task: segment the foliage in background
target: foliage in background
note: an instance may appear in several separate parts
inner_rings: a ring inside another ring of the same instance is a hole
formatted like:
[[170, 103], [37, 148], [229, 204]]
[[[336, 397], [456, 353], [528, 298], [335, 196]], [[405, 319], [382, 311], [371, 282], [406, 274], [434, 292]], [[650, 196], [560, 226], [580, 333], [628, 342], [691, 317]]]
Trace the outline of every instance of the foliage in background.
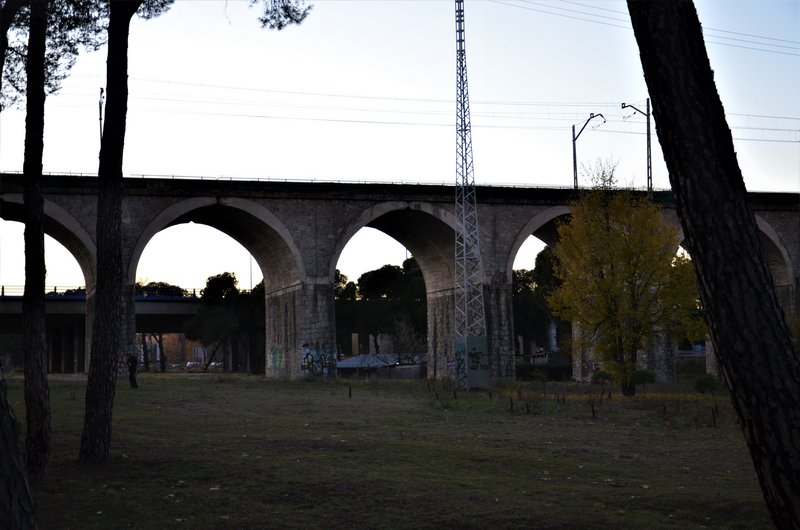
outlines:
[[[547, 350], [551, 349], [549, 333], [551, 324], [556, 325], [558, 341], [555, 350], [570, 356], [570, 342], [571, 329], [570, 324], [554, 315], [547, 302], [548, 297], [562, 283], [555, 273], [555, 255], [552, 247], [546, 246], [536, 256], [534, 270], [519, 269], [512, 272], [512, 299], [514, 319], [514, 334], [522, 337], [526, 347], [532, 341], [538, 346]], [[520, 354], [527, 353], [521, 350]]]
[[697, 392], [702, 394], [709, 393], [713, 396], [715, 392], [719, 390], [719, 382], [715, 376], [707, 373], [695, 379], [694, 387]]
[[201, 292], [201, 304], [197, 314], [185, 323], [184, 330], [186, 337], [191, 340], [197, 340], [207, 347], [210, 354], [206, 361], [205, 370], [214, 360], [221, 360], [226, 371], [241, 371], [248, 370], [255, 373], [263, 373], [264, 368], [265, 300], [263, 281], [258, 284], [250, 293], [238, 290], [238, 281], [234, 273], [225, 272], [208, 278], [205, 287]]
[[184, 297], [188, 296], [188, 291], [178, 286], [170, 284], [166, 282], [150, 282], [144, 285], [141, 281], [137, 281], [135, 285], [135, 295], [143, 297]]
[[334, 288], [335, 292], [337, 340], [340, 352], [352, 354], [351, 333], [358, 333], [361, 341], [358, 349], [369, 352], [370, 344], [366, 342], [371, 335], [390, 334], [395, 342], [395, 349], [400, 355], [425, 352], [427, 329], [427, 300], [424, 279], [416, 261], [413, 257], [405, 260], [401, 266], [385, 265], [378, 269], [366, 272], [360, 276], [357, 283], [352, 282], [337, 270]]

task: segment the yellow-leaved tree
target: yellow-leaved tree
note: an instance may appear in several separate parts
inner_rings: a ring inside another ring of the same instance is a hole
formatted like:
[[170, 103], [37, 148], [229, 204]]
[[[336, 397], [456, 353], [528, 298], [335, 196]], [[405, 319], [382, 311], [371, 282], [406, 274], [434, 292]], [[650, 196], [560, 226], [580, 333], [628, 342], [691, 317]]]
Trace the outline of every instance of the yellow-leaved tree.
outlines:
[[651, 349], [667, 334], [679, 339], [685, 336], [693, 340], [703, 337], [705, 332], [700, 314], [696, 282], [690, 259], [676, 252], [679, 244], [678, 228], [665, 220], [659, 207], [645, 195], [613, 188], [613, 165], [600, 163], [595, 169], [597, 186], [585, 192], [574, 205], [570, 222], [558, 226], [559, 242], [555, 248], [555, 274], [563, 283], [547, 298], [553, 313], [573, 323], [573, 351], [593, 352], [621, 385], [624, 395], [635, 395], [635, 374], [639, 354]]

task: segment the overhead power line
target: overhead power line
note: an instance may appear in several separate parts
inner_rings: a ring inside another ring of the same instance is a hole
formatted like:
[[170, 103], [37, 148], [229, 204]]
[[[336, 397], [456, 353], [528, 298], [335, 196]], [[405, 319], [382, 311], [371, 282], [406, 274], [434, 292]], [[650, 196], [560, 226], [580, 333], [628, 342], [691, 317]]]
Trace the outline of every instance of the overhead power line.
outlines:
[[[130, 99], [131, 111], [212, 116], [228, 118], [287, 120], [368, 125], [442, 127], [452, 127], [451, 122], [440, 119], [451, 114], [453, 100], [385, 96], [377, 97], [359, 94], [323, 93], [242, 87], [230, 85], [213, 85], [213, 93], [207, 93], [208, 84], [182, 82], [180, 93], [157, 93], [151, 96], [136, 89]], [[586, 115], [584, 109], [601, 110], [609, 123], [628, 126], [629, 130], [607, 129], [603, 132], [640, 135], [632, 126], [644, 124], [644, 119], [619, 114], [619, 102], [548, 101], [518, 101], [484, 100], [475, 102], [475, 127], [483, 129], [540, 130], [565, 130]], [[800, 117], [747, 113], [728, 113], [731, 130], [776, 134], [770, 138], [735, 138], [741, 140], [783, 143], [800, 143]], [[95, 92], [88, 89], [84, 92], [66, 92], [50, 105], [66, 108], [85, 108], [94, 104]], [[242, 99], [241, 91], [265, 94], [265, 98], [253, 97]], [[290, 95], [290, 99], [268, 97], [275, 94]], [[193, 94], [184, 87], [194, 87], [201, 90]], [[149, 80], [153, 83], [173, 84], [169, 81]], [[75, 104], [59, 103], [66, 100], [80, 102]], [[335, 98], [342, 101], [337, 103], [328, 99]]]
[[[320, 105], [262, 101], [258, 100], [243, 100], [238, 96], [221, 96], [217, 98], [202, 96], [191, 99], [184, 90], [178, 95], [169, 94], [159, 95], [132, 95], [130, 99], [134, 102], [140, 100], [203, 104], [213, 104], [237, 106], [270, 106], [316, 110], [332, 110], [385, 113], [390, 112], [405, 114], [450, 114], [449, 108], [454, 104], [454, 99], [441, 99], [383, 96], [376, 97], [362, 94], [320, 93], [300, 91], [280, 90], [232, 85], [213, 85], [191, 82], [174, 82], [166, 80], [131, 78], [132, 81], [145, 81], [154, 83], [173, 84], [202, 88], [211, 88], [233, 91], [242, 91], [272, 93], [306, 97], [326, 97], [363, 100], [382, 100], [387, 101], [443, 104], [442, 110], [410, 110], [406, 108], [387, 109], [387, 108]], [[559, 108], [608, 107], [612, 109], [619, 109], [620, 101], [572, 101], [498, 100], [472, 100], [472, 105], [482, 107], [503, 107], [522, 108], [526, 107], [547, 108]], [[569, 112], [557, 111], [523, 111], [487, 110], [474, 115], [487, 116], [504, 113], [511, 117], [550, 116], [564, 116], [564, 120], [573, 122], [583, 115], [582, 111]], [[727, 112], [728, 117], [800, 121], [800, 116], [734, 112]], [[96, 87], [87, 88], [85, 92], [73, 92], [65, 91], [60, 93], [60, 98], [96, 99]], [[622, 115], [607, 111], [603, 114], [610, 118], [622, 118]], [[82, 105], [66, 105], [58, 103], [50, 103], [57, 106], [78, 108]], [[770, 130], [783, 130], [775, 128], [766, 128]], [[789, 131], [798, 130], [790, 127]]]
[[[769, 53], [800, 57], [800, 41], [771, 37], [704, 26], [703, 30], [706, 43]], [[632, 30], [626, 12], [596, 7], [581, 3], [562, 0], [563, 3], [626, 16], [625, 18], [593, 13], [588, 11], [561, 7], [531, 0], [489, 0], [494, 3], [520, 9], [596, 24]], [[721, 39], [740, 42], [745, 44], [737, 44], [730, 42], [722, 42], [713, 39]], [[736, 37], [721, 35], [714, 33], [723, 33], [729, 35], [736, 35]]]
[[[329, 105], [319, 105], [278, 102], [267, 102], [260, 100], [243, 100], [238, 96], [221, 96], [217, 97], [199, 96], [193, 99], [183, 90], [179, 94], [131, 95], [131, 101], [144, 100], [184, 103], [231, 105], [236, 106], [273, 106], [290, 108], [368, 112], [394, 112], [404, 114], [447, 114], [454, 103], [454, 99], [421, 98], [394, 96], [372, 96], [364, 94], [329, 93], [271, 89], [267, 88], [193, 82], [176, 82], [168, 80], [150, 79], [132, 77], [130, 81], [201, 88], [210, 88], [229, 91], [243, 91], [268, 94], [278, 94], [311, 98], [317, 97], [394, 102], [411, 102], [427, 104], [442, 104], [441, 110], [410, 110], [403, 108], [390, 109], [371, 107], [337, 107]], [[472, 105], [482, 107], [510, 107], [518, 109], [526, 107], [547, 108], [558, 108], [607, 107], [617, 110], [621, 102], [616, 101], [484, 100], [472, 100]], [[523, 118], [534, 115], [563, 116], [566, 121], [574, 122], [585, 113], [581, 111], [571, 112], [555, 111], [523, 112], [515, 111], [485, 110], [474, 115], [478, 116], [505, 113], [510, 116]], [[800, 121], [800, 116], [735, 112], [727, 112], [727, 117]], [[84, 91], [62, 91], [59, 98], [89, 98], [96, 102], [96, 88], [93, 84]], [[607, 111], [603, 114], [610, 118], [622, 116]], [[59, 106], [80, 107], [80, 105], [65, 105], [57, 103], [50, 103]], [[798, 129], [791, 128], [787, 130], [794, 131]]]

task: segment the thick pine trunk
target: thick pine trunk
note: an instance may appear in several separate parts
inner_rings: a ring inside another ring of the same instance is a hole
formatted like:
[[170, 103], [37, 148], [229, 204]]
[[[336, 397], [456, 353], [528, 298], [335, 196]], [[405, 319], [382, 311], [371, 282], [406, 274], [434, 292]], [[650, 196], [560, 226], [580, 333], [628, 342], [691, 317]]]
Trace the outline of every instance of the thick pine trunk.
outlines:
[[45, 93], [44, 81], [45, 69], [45, 44], [47, 21], [47, 0], [36, 0], [31, 3], [31, 12], [26, 73], [27, 77], [26, 128], [24, 162], [24, 178], [25, 228], [24, 234], [25, 254], [25, 285], [23, 297], [23, 340], [25, 383], [24, 387], [27, 418], [26, 454], [28, 472], [33, 483], [38, 483], [43, 479], [49, 458], [52, 434], [47, 373], [47, 346], [45, 332], [45, 305], [44, 301], [45, 281], [44, 226], [42, 175]]
[[653, 107], [658, 135], [669, 171], [678, 213], [698, 277], [703, 304], [718, 361], [739, 417], [769, 511], [778, 528], [800, 528], [800, 361], [793, 347], [785, 318], [777, 299], [768, 266], [764, 258], [754, 216], [747, 202], [746, 191], [705, 48], [697, 13], [690, 0], [663, 1], [627, 0]]
[[28, 482], [22, 452], [20, 448], [17, 421], [8, 400], [5, 380], [0, 372], [0, 528], [27, 530], [36, 528], [33, 499]]
[[130, 21], [142, 1], [110, 2], [108, 41], [107, 78], [105, 124], [101, 145], [98, 174], [97, 255], [97, 280], [91, 354], [86, 393], [84, 425], [79, 456], [80, 463], [88, 465], [106, 464], [110, 455], [113, 404], [115, 392], [117, 361], [120, 345], [122, 291], [121, 218], [123, 190], [122, 170], [128, 94], [127, 77], [127, 53]]

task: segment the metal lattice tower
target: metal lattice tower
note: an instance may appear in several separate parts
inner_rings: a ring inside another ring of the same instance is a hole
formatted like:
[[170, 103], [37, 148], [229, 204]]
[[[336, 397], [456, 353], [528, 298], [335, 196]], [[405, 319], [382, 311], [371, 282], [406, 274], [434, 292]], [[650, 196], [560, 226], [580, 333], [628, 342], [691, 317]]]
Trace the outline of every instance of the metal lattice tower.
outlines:
[[473, 165], [473, 161], [464, 30], [464, 0], [455, 0], [456, 28], [457, 100], [456, 197], [455, 203], [456, 215], [455, 262], [455, 334], [456, 340], [472, 336], [485, 336], [486, 332], [482, 282], [480, 276], [480, 250], [479, 233]]

